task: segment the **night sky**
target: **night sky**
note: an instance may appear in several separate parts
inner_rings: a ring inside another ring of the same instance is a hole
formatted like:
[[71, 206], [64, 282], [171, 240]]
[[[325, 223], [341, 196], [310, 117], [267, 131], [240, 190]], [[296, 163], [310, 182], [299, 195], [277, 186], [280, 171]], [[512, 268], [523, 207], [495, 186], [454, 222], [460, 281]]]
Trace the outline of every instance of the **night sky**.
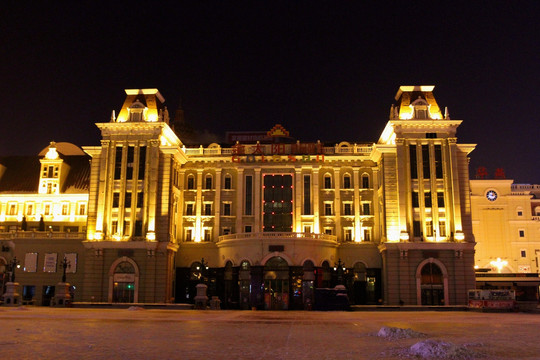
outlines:
[[226, 131], [266, 131], [279, 122], [299, 140], [376, 142], [387, 121], [390, 108], [399, 85], [436, 85], [434, 94], [441, 108], [448, 107], [451, 118], [465, 120], [458, 130], [458, 142], [478, 144], [471, 156], [471, 175], [478, 166], [485, 166], [492, 177], [496, 168], [504, 168], [507, 177], [522, 183], [540, 183], [539, 104], [540, 68], [540, 6], [537, 1], [479, 1], [434, 3], [409, 1], [398, 4], [376, 1], [339, 2], [304, 1], [262, 1], [240, 2], [209, 1], [179, 2], [173, 7], [138, 1], [118, 2], [76, 1], [72, 2], [13, 1], [3, 5], [0, 17], [0, 133], [0, 155], [35, 155], [52, 140], [72, 142], [78, 145], [99, 145], [99, 133], [94, 123], [109, 121], [112, 109], [118, 112], [125, 98], [124, 88], [159, 88], [172, 116], [182, 98], [186, 121], [199, 130], [224, 136]]

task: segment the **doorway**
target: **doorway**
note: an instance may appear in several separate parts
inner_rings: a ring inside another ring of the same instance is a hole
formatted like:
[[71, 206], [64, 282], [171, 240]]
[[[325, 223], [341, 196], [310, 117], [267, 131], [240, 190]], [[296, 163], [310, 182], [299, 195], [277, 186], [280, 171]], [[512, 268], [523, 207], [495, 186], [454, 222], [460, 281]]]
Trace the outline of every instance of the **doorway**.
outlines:
[[268, 260], [264, 269], [264, 295], [265, 309], [270, 310], [287, 310], [289, 307], [289, 268], [287, 262], [282, 258], [277, 256]]

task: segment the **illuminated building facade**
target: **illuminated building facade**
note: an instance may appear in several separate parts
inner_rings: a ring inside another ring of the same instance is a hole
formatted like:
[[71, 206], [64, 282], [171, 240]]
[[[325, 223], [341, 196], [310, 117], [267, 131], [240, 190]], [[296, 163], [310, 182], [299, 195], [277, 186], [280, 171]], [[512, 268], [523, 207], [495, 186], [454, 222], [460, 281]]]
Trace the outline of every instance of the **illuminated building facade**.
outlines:
[[230, 134], [231, 144], [184, 145], [182, 131], [170, 118], [162, 96], [156, 89], [126, 90], [127, 97], [117, 117], [113, 114], [109, 122], [96, 124], [102, 133], [101, 145], [82, 147], [91, 160], [85, 241], [81, 241], [84, 277], [77, 285], [81, 288], [77, 300], [103, 302], [193, 302], [196, 284], [205, 281], [209, 286], [209, 295], [219, 296], [223, 306], [228, 308], [297, 309], [310, 308], [316, 299], [316, 289], [345, 284], [352, 304], [467, 304], [467, 290], [474, 288], [474, 239], [472, 233], [468, 163], [468, 155], [475, 145], [457, 144], [456, 131], [461, 122], [443, 114], [433, 96], [433, 86], [401, 86], [385, 129], [377, 143], [307, 143], [292, 137], [284, 127], [277, 125], [265, 133]]

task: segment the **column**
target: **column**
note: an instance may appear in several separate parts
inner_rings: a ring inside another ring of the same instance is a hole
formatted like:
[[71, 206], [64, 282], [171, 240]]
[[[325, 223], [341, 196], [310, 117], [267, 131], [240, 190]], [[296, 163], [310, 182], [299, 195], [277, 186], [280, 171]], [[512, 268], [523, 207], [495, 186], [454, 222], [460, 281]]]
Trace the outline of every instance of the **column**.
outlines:
[[213, 240], [215, 242], [217, 242], [220, 234], [220, 227], [221, 205], [221, 184], [222, 170], [218, 168], [216, 170], [214, 186], [214, 205], [215, 203], [214, 211], [214, 219]]
[[319, 166], [313, 168], [312, 185], [312, 195], [313, 193], [312, 199], [313, 217], [314, 225], [313, 232], [319, 234], [321, 231], [320, 226], [320, 222], [319, 215], [320, 217], [319, 190]]
[[[235, 233], [241, 233], [245, 231], [242, 227], [243, 221], [242, 222], [243, 216], [243, 204], [242, 199], [243, 201], [244, 183], [244, 168], [237, 168], [237, 180], [236, 203], [236, 218]], [[255, 230], [260, 232], [260, 229]]]

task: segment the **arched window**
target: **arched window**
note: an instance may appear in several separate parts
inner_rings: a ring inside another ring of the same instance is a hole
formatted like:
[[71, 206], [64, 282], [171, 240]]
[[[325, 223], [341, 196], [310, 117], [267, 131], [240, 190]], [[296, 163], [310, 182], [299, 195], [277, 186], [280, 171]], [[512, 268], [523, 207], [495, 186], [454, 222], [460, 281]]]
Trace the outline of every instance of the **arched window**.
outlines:
[[343, 188], [346, 189], [351, 189], [352, 185], [351, 178], [350, 174], [345, 174], [343, 178]]
[[208, 174], [205, 177], [205, 189], [209, 190], [212, 189], [212, 175]]
[[324, 176], [324, 189], [332, 189], [332, 178], [330, 174], [328, 173], [327, 172]]
[[187, 185], [186, 185], [188, 190], [196, 189], [195, 188], [195, 178], [193, 174], [189, 174], [187, 177]]
[[369, 175], [367, 174], [363, 174], [362, 177], [362, 188], [365, 189], [369, 189], [370, 187]]

